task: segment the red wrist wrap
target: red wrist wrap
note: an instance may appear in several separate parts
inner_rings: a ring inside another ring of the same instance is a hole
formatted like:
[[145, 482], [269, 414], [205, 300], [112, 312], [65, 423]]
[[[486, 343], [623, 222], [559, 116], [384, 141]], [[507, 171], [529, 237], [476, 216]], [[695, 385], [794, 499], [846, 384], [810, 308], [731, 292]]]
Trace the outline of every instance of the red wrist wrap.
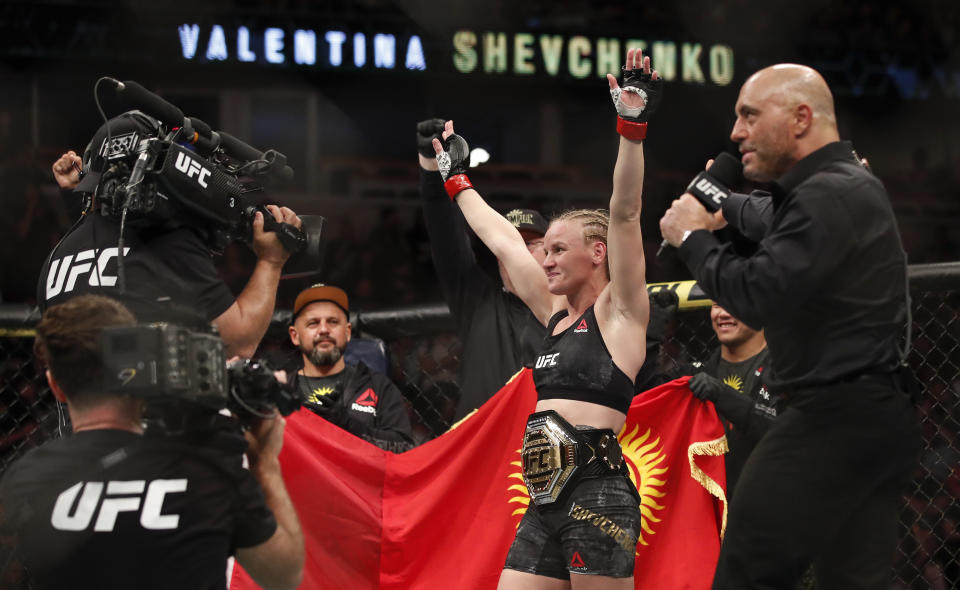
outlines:
[[647, 123], [645, 122], [638, 123], [625, 120], [618, 116], [617, 121], [617, 132], [622, 136], [628, 139], [636, 141], [641, 141], [646, 138], [647, 130]]
[[468, 188], [474, 188], [466, 174], [459, 174], [450, 177], [445, 181], [444, 186], [452, 202], [455, 199], [456, 195]]

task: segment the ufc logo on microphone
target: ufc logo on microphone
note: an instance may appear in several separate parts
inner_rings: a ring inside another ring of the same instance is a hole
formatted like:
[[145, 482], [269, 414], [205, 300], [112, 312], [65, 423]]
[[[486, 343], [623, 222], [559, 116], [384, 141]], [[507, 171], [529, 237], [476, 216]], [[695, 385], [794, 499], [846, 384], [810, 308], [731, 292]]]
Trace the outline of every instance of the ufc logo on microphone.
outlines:
[[179, 514], [162, 514], [163, 504], [167, 494], [184, 492], [187, 488], [187, 479], [159, 479], [148, 482], [144, 480], [98, 482], [79, 482], [60, 493], [54, 506], [50, 522], [55, 529], [63, 531], [82, 531], [88, 529], [96, 513], [97, 518], [93, 525], [93, 532], [110, 532], [114, 530], [118, 514], [122, 512], [140, 512], [139, 523], [145, 530], [175, 530], [179, 523]]
[[211, 174], [210, 170], [202, 167], [199, 163], [182, 152], [178, 152], [175, 164], [175, 168], [190, 178], [197, 176], [196, 180], [204, 188], [208, 187], [205, 178]]
[[703, 197], [709, 198], [715, 203], [720, 204], [728, 197], [728, 193], [724, 190], [718, 187], [705, 178], [701, 178], [696, 184], [695, 186]]

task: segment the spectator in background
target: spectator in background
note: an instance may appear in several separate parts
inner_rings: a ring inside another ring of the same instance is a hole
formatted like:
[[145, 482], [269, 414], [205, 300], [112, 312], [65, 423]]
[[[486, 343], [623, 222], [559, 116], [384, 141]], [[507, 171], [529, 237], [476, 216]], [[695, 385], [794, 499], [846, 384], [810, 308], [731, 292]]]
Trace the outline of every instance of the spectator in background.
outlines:
[[372, 371], [361, 361], [356, 366], [345, 364], [344, 353], [351, 338], [352, 326], [348, 320], [349, 301], [345, 292], [337, 287], [318, 284], [304, 290], [298, 295], [294, 304], [292, 324], [288, 329], [291, 342], [301, 351], [303, 366], [296, 374], [294, 386], [305, 395], [305, 406], [337, 426], [382, 448], [396, 452], [402, 452], [412, 447], [413, 435], [403, 396], [399, 389], [384, 375]]
[[753, 329], [735, 318], [714, 302], [710, 312], [711, 324], [720, 345], [702, 367], [702, 371], [691, 378], [689, 386], [696, 398], [712, 402], [724, 426], [730, 450], [725, 457], [728, 501], [732, 495], [738, 478], [749, 455], [776, 416], [780, 405], [779, 398], [771, 394], [765, 380], [765, 370], [769, 362], [769, 355], [763, 331]]
[[[496, 393], [517, 370], [532, 363], [546, 333], [545, 328], [515, 293], [503, 266], [499, 263], [500, 281], [495, 280], [482, 270], [471, 247], [467, 225], [459, 208], [446, 194], [431, 141], [443, 133], [444, 119], [430, 119], [417, 124], [417, 142], [419, 154], [421, 195], [426, 227], [430, 237], [430, 249], [442, 290], [456, 324], [463, 348], [460, 363], [460, 381], [461, 393], [454, 419], [462, 418], [480, 406]], [[506, 214], [506, 218], [518, 229], [528, 250], [538, 262], [542, 263], [546, 253], [543, 246], [543, 237], [549, 224], [539, 212], [527, 209], [515, 209]]]

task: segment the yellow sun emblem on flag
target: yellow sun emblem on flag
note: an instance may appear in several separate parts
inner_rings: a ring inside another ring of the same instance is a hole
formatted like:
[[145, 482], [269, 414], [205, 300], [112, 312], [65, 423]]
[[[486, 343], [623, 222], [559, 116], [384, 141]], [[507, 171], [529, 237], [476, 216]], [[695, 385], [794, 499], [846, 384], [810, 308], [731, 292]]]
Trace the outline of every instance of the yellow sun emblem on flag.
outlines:
[[739, 376], [735, 375], [729, 375], [722, 380], [725, 384], [739, 392], [743, 392], [743, 381]]
[[307, 401], [310, 402], [316, 402], [319, 397], [325, 396], [334, 393], [334, 387], [319, 387], [313, 391], [310, 397]]
[[[666, 459], [659, 437], [653, 437], [650, 428], [640, 437], [638, 426], [634, 425], [629, 432], [621, 431], [619, 439], [632, 482], [636, 485], [641, 499], [640, 507], [642, 518], [639, 545], [649, 545], [645, 536], [655, 534], [654, 525], [662, 521], [655, 513], [665, 508], [658, 500], [666, 495], [661, 489], [666, 483], [666, 474], [668, 469], [665, 465]], [[507, 502], [518, 504], [517, 508], [512, 512], [517, 528], [530, 503], [529, 493], [523, 481], [521, 460], [519, 458], [509, 464], [515, 468], [508, 476], [509, 483], [508, 490], [510, 496]], [[516, 454], [520, 455], [522, 449], [517, 449]]]

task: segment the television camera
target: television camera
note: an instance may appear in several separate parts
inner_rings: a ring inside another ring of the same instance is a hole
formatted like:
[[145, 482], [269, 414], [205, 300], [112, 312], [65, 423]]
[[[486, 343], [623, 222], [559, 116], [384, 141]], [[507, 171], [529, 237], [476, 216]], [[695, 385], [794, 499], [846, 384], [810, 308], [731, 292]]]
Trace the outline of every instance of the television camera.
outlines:
[[122, 103], [133, 110], [106, 121], [84, 152], [84, 174], [76, 190], [89, 194], [96, 211], [105, 216], [115, 216], [138, 226], [169, 226], [190, 225], [199, 231], [212, 251], [219, 253], [232, 241], [252, 241], [252, 222], [257, 211], [264, 211], [264, 231], [275, 231], [291, 256], [284, 268], [284, 278], [307, 276], [320, 271], [324, 217], [301, 215], [302, 228], [278, 222], [263, 207], [250, 204], [250, 193], [260, 191], [266, 182], [292, 180], [293, 173], [283, 154], [272, 149], [262, 152], [225, 132], [215, 131], [202, 120], [187, 116], [177, 107], [135, 82], [101, 78], [96, 85], [103, 83], [114, 90]]
[[213, 333], [197, 331], [167, 323], [104, 328], [102, 338], [103, 390], [113, 393], [123, 393], [175, 411], [169, 415], [182, 416], [191, 408], [199, 415], [210, 415], [209, 410], [228, 409], [238, 416], [270, 417], [275, 407], [282, 415], [289, 415], [301, 406], [303, 397], [293, 389], [279, 382], [265, 361], [248, 359], [234, 360], [227, 364], [223, 340]]

